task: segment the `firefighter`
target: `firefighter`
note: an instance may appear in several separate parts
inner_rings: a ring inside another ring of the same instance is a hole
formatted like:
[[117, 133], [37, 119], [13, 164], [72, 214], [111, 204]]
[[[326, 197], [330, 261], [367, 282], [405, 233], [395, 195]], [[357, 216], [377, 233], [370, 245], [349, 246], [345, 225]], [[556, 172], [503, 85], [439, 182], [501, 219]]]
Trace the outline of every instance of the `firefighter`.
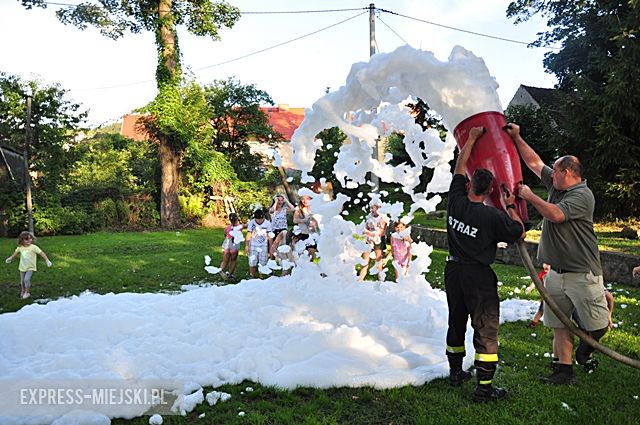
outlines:
[[493, 176], [489, 170], [477, 169], [469, 183], [466, 178], [467, 164], [475, 144], [486, 131], [481, 126], [470, 129], [468, 140], [459, 153], [448, 195], [447, 222], [447, 233], [449, 249], [445, 271], [445, 285], [449, 312], [446, 351], [450, 369], [449, 381], [452, 386], [458, 386], [471, 378], [471, 373], [463, 370], [462, 364], [465, 353], [465, 333], [469, 316], [474, 330], [473, 338], [477, 384], [473, 399], [480, 402], [497, 400], [506, 397], [506, 390], [492, 386], [498, 360], [499, 300], [497, 290], [497, 277], [489, 265], [494, 262], [498, 242], [514, 243], [525, 235], [524, 226], [514, 207], [515, 196], [505, 189], [502, 195], [508, 213], [482, 203], [492, 190]]

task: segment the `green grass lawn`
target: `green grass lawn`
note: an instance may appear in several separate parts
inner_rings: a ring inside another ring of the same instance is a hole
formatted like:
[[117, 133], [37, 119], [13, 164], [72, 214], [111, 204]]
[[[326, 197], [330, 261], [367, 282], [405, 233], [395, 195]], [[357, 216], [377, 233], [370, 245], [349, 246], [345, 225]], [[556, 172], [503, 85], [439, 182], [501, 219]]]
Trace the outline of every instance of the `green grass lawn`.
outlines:
[[[216, 390], [231, 393], [231, 399], [212, 408], [205, 402], [185, 417], [165, 415], [164, 424], [494, 424], [637, 424], [640, 416], [640, 372], [600, 355], [601, 366], [590, 376], [577, 369], [578, 384], [572, 387], [549, 387], [538, 382], [538, 376], [549, 374], [547, 353], [551, 351], [551, 331], [541, 326], [531, 331], [523, 321], [501, 325], [500, 367], [495, 381], [509, 390], [508, 399], [497, 404], [479, 405], [471, 402], [473, 383], [452, 389], [443, 378], [419, 387], [410, 386], [386, 390], [367, 388], [298, 389], [294, 391], [284, 391], [250, 382], [222, 386]], [[222, 229], [189, 229], [191, 230], [132, 233], [99, 233], [80, 236], [41, 237], [36, 243], [52, 258], [55, 267], [48, 269], [41, 263], [33, 278], [32, 298], [25, 301], [18, 299], [19, 290], [17, 264], [0, 264], [0, 312], [5, 313], [15, 311], [39, 299], [51, 299], [79, 294], [88, 289], [96, 293], [121, 292], [150, 292], [179, 290], [180, 285], [217, 280], [204, 271], [203, 254], [213, 257], [212, 265], [220, 264]], [[602, 342], [628, 356], [640, 359], [640, 289], [614, 284], [610, 288], [616, 299], [614, 320], [619, 326], [606, 335]], [[499, 293], [502, 299], [514, 297], [537, 299], [537, 294], [525, 294], [524, 289], [529, 283], [525, 270], [519, 266], [494, 265], [500, 281]], [[434, 250], [432, 267], [426, 278], [435, 287], [442, 288], [445, 251]], [[0, 239], [0, 251], [6, 259], [15, 247], [14, 239]], [[114, 424], [148, 424], [148, 416], [129, 420], [112, 420]], [[240, 255], [237, 275], [244, 277], [247, 271], [247, 257]], [[251, 393], [244, 390], [249, 386], [255, 389]], [[241, 410], [246, 416], [237, 416]]]

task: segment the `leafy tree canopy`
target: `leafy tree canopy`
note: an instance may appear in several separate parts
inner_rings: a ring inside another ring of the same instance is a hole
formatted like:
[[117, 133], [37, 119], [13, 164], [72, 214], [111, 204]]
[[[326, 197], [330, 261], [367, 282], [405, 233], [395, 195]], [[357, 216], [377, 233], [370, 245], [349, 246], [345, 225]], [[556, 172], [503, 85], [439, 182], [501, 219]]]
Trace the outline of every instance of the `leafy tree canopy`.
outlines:
[[[144, 30], [149, 31], [155, 31], [159, 26], [158, 0], [127, 0], [123, 1], [107, 0], [96, 0], [92, 2], [86, 2], [60, 9], [56, 13], [61, 22], [73, 25], [81, 29], [85, 29], [89, 26], [96, 26], [103, 35], [116, 40], [121, 37], [128, 31], [132, 33], [139, 33]], [[241, 15], [239, 9], [225, 2], [215, 2], [203, 0], [174, 0], [166, 3], [170, 6], [175, 25], [184, 25], [190, 33], [199, 36], [207, 36], [215, 40], [220, 40], [219, 31], [220, 26], [232, 27]], [[26, 8], [38, 7], [47, 8], [47, 0], [20, 0]]]
[[[538, 108], [528, 105], [526, 106], [511, 106], [505, 112], [507, 122], [514, 122], [519, 124], [522, 128], [522, 135], [530, 146], [538, 153], [545, 164], [550, 164], [561, 155], [558, 153], [567, 151], [565, 144], [566, 140], [544, 107]], [[540, 184], [540, 179], [522, 163], [522, 168], [524, 183], [531, 186], [536, 186]]]
[[263, 158], [250, 152], [248, 141], [254, 141], [265, 143], [270, 143], [282, 140], [282, 136], [269, 126], [267, 116], [260, 109], [260, 105], [274, 105], [273, 101], [266, 91], [258, 89], [254, 84], [244, 84], [232, 77], [225, 80], [215, 80], [211, 85], [204, 87], [204, 96], [206, 100], [208, 120], [213, 131], [211, 142], [213, 149], [226, 155], [241, 180], [256, 180], [261, 174], [256, 172], [261, 166]]
[[565, 131], [567, 150], [558, 154], [576, 154], [586, 167], [586, 174], [598, 200], [599, 214], [621, 217], [636, 215], [640, 212], [640, 197], [632, 195], [638, 192], [638, 171], [640, 164], [640, 76], [637, 71], [640, 64], [640, 8], [637, 1], [569, 0], [518, 0], [512, 2], [507, 9], [507, 16], [519, 23], [537, 14], [547, 17], [550, 30], [541, 34], [534, 45], [560, 45], [560, 50], [546, 54], [544, 64], [547, 70], [557, 76], [559, 89], [575, 94], [567, 97], [566, 108], [567, 121], [559, 124]]

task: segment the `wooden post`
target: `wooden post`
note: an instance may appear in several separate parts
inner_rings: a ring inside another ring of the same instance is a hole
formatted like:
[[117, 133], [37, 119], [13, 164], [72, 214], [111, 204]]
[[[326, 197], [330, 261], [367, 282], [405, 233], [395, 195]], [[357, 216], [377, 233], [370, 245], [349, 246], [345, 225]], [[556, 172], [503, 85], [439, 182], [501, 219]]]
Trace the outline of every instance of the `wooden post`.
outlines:
[[294, 204], [297, 202], [297, 196], [294, 197], [294, 195], [287, 181], [287, 176], [285, 171], [283, 167], [279, 165], [278, 169], [287, 197], [289, 201], [290, 202]]

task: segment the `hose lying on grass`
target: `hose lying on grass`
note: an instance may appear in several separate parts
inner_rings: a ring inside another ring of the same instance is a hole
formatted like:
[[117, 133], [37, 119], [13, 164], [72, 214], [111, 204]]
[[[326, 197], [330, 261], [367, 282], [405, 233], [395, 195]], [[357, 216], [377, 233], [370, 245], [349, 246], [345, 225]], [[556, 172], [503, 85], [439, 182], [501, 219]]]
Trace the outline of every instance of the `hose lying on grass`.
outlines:
[[533, 263], [525, 246], [523, 240], [519, 240], [516, 244], [524, 264], [529, 273], [545, 304], [545, 308], [548, 306], [566, 327], [572, 333], [600, 352], [615, 360], [635, 368], [640, 369], [640, 361], [623, 355], [601, 344], [585, 332], [575, 326], [571, 320], [564, 315], [555, 301], [550, 296], [539, 278]]

